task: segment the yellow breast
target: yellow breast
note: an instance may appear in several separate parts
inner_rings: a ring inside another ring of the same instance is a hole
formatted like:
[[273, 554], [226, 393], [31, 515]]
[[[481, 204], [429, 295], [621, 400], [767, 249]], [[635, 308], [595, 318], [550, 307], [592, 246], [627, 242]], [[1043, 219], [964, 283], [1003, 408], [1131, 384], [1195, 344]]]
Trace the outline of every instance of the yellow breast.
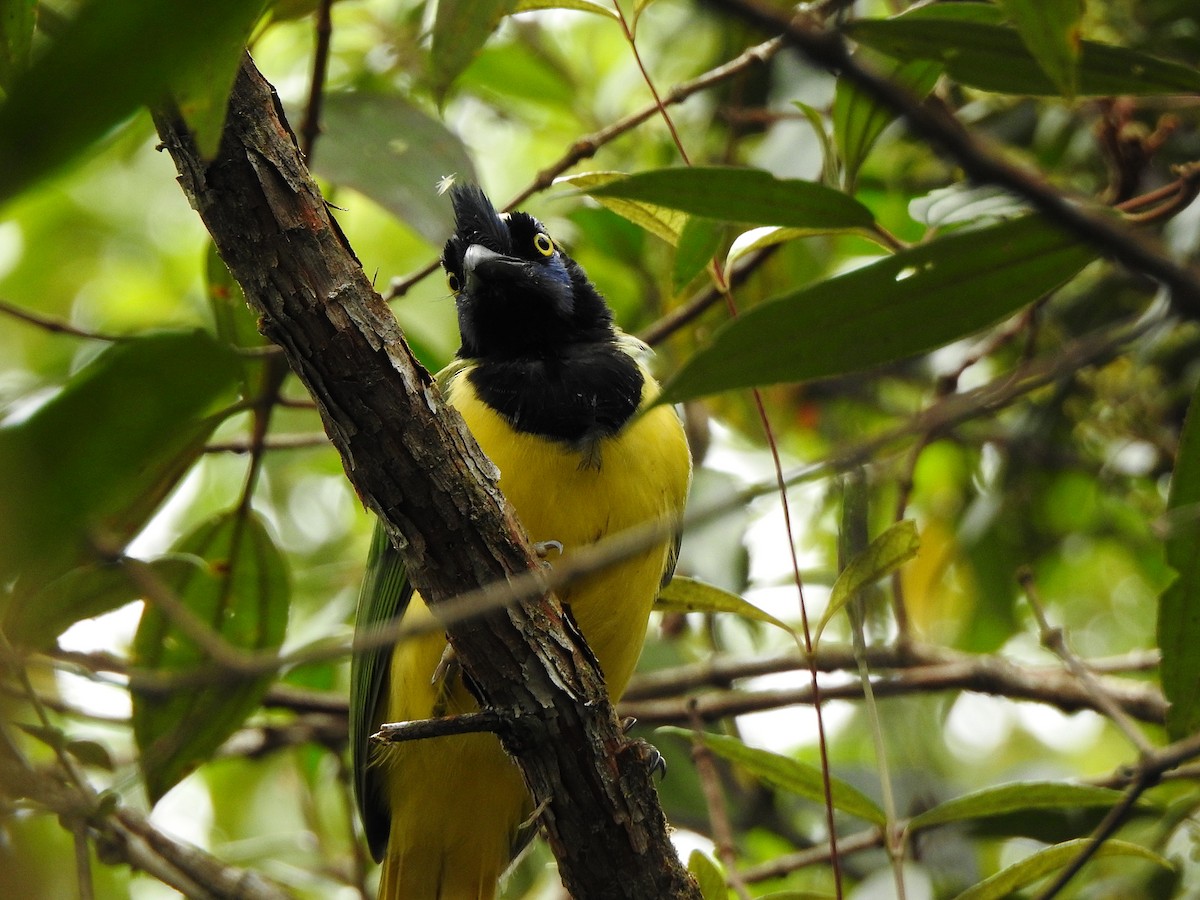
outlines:
[[[583, 452], [539, 436], [514, 432], [508, 423], [478, 398], [464, 372], [457, 375], [448, 386], [449, 401], [459, 410], [479, 444], [500, 471], [500, 486], [534, 541], [560, 541], [565, 556], [605, 537], [649, 521], [681, 515], [690, 479], [690, 460], [682, 425], [672, 409], [660, 406], [634, 419], [619, 435], [602, 440], [590, 460]], [[627, 683], [639, 655], [650, 611], [674, 541], [663, 540], [637, 556], [575, 582], [561, 593], [602, 666], [611, 696], [618, 697]], [[657, 394], [657, 385], [646, 372], [643, 405]]]

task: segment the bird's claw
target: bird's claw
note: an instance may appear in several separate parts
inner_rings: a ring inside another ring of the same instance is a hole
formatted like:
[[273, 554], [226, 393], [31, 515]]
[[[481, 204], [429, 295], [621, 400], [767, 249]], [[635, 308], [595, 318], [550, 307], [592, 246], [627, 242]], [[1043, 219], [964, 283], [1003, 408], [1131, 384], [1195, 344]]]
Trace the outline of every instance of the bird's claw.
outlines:
[[434, 718], [445, 714], [447, 702], [455, 681], [461, 675], [461, 666], [451, 645], [447, 644], [429, 682], [436, 688], [436, 696], [432, 714]]
[[557, 555], [561, 556], [564, 548], [562, 542], [555, 540], [534, 543], [534, 549], [539, 559], [546, 560], [551, 550], [557, 551]]
[[[666, 778], [668, 768], [666, 758], [655, 746], [645, 739], [635, 738], [629, 740], [628, 748], [637, 751], [648, 766], [652, 774], [657, 774], [661, 780]], [[635, 717], [630, 716], [622, 719], [619, 724], [623, 735], [627, 734], [638, 721]]]
[[660, 780], [666, 779], [668, 768], [666, 758], [654, 745], [643, 739], [636, 739], [631, 743], [635, 745], [652, 774], [657, 774]]

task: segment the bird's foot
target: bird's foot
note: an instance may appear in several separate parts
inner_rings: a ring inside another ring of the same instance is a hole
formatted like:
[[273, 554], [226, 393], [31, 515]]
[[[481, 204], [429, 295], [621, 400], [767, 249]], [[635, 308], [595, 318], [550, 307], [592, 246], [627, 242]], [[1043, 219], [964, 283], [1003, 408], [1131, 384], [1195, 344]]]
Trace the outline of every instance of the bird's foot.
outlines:
[[[648, 766], [652, 774], [657, 774], [661, 780], [666, 778], [668, 768], [665, 756], [650, 742], [641, 738], [633, 738], [628, 740], [625, 750], [637, 752]], [[622, 733], [627, 735], [637, 721], [635, 717], [626, 717], [620, 722]]]

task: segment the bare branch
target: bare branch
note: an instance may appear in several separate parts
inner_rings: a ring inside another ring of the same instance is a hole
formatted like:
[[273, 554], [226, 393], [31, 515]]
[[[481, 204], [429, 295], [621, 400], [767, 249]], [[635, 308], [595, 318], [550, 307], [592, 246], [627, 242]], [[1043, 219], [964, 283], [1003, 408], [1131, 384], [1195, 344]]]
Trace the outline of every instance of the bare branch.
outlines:
[[1101, 685], [1097, 677], [1068, 646], [1062, 628], [1050, 626], [1032, 571], [1024, 567], [1018, 574], [1018, 578], [1039, 626], [1042, 644], [1058, 656], [1083, 689], [1093, 696], [1097, 708], [1113, 722], [1141, 755], [1152, 751], [1152, 746], [1123, 709]]
[[83, 791], [63, 778], [61, 772], [32, 769], [22, 766], [0, 746], [0, 792], [9, 797], [30, 800], [57, 815], [66, 823], [78, 823], [96, 845], [101, 859], [107, 863], [122, 862], [157, 879], [188, 897], [206, 900], [289, 900], [289, 894], [253, 871], [229, 865], [198, 848], [167, 836], [131, 809], [113, 806], [111, 794], [98, 798]]
[[371, 736], [374, 742], [384, 745], [455, 735], [475, 733], [502, 733], [505, 728], [511, 726], [511, 722], [496, 710], [486, 709], [477, 712], [445, 716], [440, 718], [383, 724], [377, 733]]
[[[1104, 713], [1094, 694], [1083, 688], [1075, 678], [1059, 669], [1024, 669], [997, 657], [979, 657], [922, 666], [881, 675], [871, 682], [876, 698], [960, 690], [1044, 703], [1068, 712], [1088, 709]], [[709, 691], [692, 698], [624, 701], [619, 708], [622, 714], [634, 716], [644, 725], [687, 725], [690, 705], [694, 700], [697, 713], [706, 721], [795, 705], [813, 704], [812, 689], [806, 685], [798, 688], [760, 691], [726, 690]], [[1098, 681], [1104, 694], [1133, 718], [1157, 725], [1164, 721], [1167, 705], [1160, 692], [1149, 686], [1113, 680]], [[863, 687], [856, 680], [824, 685], [821, 690], [821, 701], [836, 699], [857, 700], [863, 697]]]
[[126, 336], [86, 330], [77, 327], [62, 319], [36, 313], [12, 303], [0, 300], [0, 313], [52, 333], [68, 335], [84, 339], [115, 343], [127, 340]]

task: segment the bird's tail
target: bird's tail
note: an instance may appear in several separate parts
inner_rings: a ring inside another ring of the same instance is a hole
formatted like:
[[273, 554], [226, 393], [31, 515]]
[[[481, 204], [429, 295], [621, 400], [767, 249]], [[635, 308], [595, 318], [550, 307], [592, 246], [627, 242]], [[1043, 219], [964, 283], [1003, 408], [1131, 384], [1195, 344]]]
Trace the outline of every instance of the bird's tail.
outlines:
[[388, 853], [383, 861], [378, 900], [494, 900], [500, 871], [483, 871], [478, 867], [454, 866], [443, 856], [431, 857], [425, 854]]

